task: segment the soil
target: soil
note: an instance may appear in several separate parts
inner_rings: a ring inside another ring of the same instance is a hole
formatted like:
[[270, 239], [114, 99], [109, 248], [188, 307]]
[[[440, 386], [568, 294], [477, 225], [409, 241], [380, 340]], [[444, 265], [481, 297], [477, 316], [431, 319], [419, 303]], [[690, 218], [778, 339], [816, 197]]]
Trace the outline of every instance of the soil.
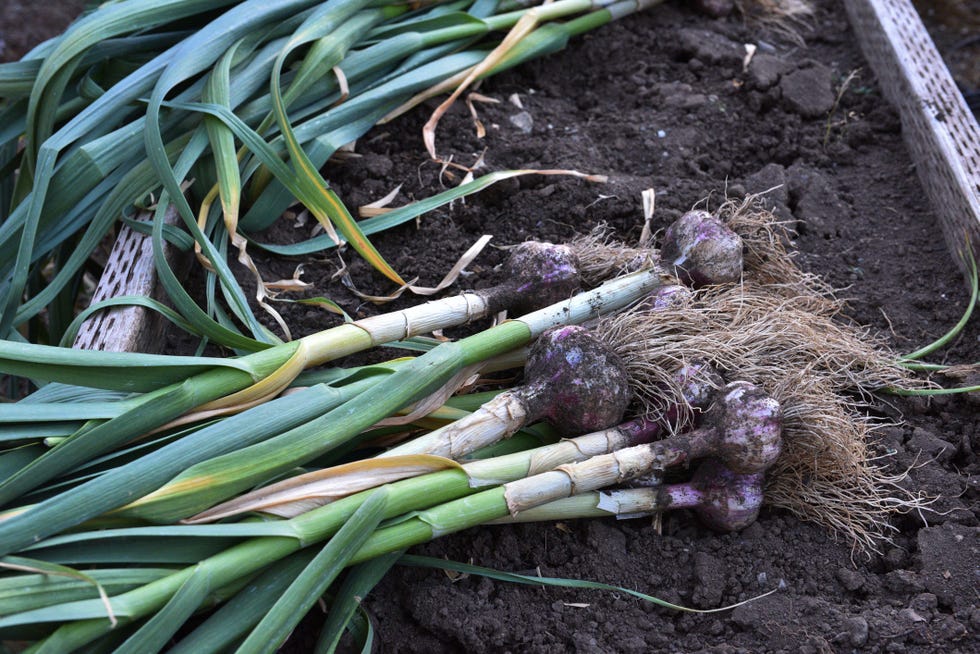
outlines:
[[61, 0], [45, 3], [39, 7], [37, 3], [14, 0], [5, 0], [0, 7], [0, 62], [18, 60], [37, 44], [60, 33], [85, 7], [85, 0]]
[[[605, 221], [621, 238], [636, 239], [642, 224], [641, 190], [656, 189], [655, 228], [661, 229], [697, 202], [715, 208], [726, 198], [765, 190], [776, 214], [797, 226], [798, 263], [842, 289], [851, 319], [889, 337], [897, 351], [910, 351], [940, 336], [957, 321], [968, 299], [967, 289], [948, 252], [901, 139], [900, 123], [859, 53], [840, 3], [821, 0], [813, 17], [797, 27], [806, 47], [736, 16], [710, 20], [679, 3], [666, 4], [574, 40], [565, 51], [497, 76], [479, 89], [501, 103], [476, 105], [488, 135], [478, 140], [466, 109], [458, 106], [443, 119], [436, 138], [440, 154], [470, 165], [482, 154], [486, 169], [567, 168], [610, 176], [604, 185], [563, 177], [525, 176], [376, 237], [375, 244], [399, 272], [433, 286], [478, 236], [490, 232], [499, 246], [530, 238], [561, 240]], [[687, 513], [665, 516], [660, 531], [648, 521], [601, 520], [475, 529], [412, 551], [514, 572], [595, 580], [636, 589], [697, 609], [730, 605], [779, 586], [779, 592], [732, 610], [702, 616], [668, 611], [623, 594], [517, 586], [473, 576], [453, 579], [439, 571], [396, 567], [363, 603], [377, 630], [376, 652], [973, 652], [980, 648], [980, 547], [976, 538], [980, 513], [980, 397], [962, 395], [883, 402], [879, 416], [903, 422], [878, 434], [881, 464], [897, 473], [912, 467], [906, 485], [936, 498], [929, 511], [895, 518], [893, 539], [878, 552], [858, 551], [825, 529], [777, 511], [764, 511], [757, 522], [738, 534], [713, 534]], [[402, 184], [395, 205], [431, 195], [452, 182], [428, 161], [419, 138], [432, 103], [376, 129], [356, 145], [357, 157], [327, 168], [327, 177], [350, 206], [367, 204]], [[408, 297], [378, 310], [331, 280], [339, 262], [333, 253], [304, 260], [304, 279], [356, 316], [419, 301]], [[980, 322], [974, 320], [936, 360], [962, 362], [980, 361]], [[322, 328], [336, 318], [318, 310], [283, 307], [294, 336]], [[391, 287], [348, 253], [348, 271], [360, 291], [390, 293]], [[489, 248], [469, 268], [466, 286], [487, 285], [503, 252]], [[322, 616], [314, 611], [286, 645], [285, 651], [311, 651]], [[283, 226], [259, 239], [284, 240], [304, 237], [311, 227]], [[264, 261], [269, 277], [291, 277], [298, 261]], [[759, 47], [745, 70], [745, 42]]]
[[954, 79], [976, 114], [980, 109], [980, 0], [915, 0], [915, 4], [932, 38], [947, 64]]

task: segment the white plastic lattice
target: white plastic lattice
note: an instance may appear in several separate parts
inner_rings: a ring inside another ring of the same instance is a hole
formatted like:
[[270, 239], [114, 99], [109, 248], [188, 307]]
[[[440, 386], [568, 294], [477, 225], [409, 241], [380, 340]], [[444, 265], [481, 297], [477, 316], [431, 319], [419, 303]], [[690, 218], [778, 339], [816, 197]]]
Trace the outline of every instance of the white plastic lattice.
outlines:
[[904, 138], [916, 165], [918, 175], [933, 208], [939, 216], [947, 244], [965, 275], [968, 265], [961, 253], [968, 241], [972, 244], [975, 257], [980, 254], [980, 127], [970, 111], [910, 0], [844, 0], [852, 26], [864, 55], [874, 71], [887, 98], [900, 111]]
[[[162, 333], [166, 323], [143, 307], [133, 306], [111, 308], [95, 313], [82, 324], [73, 344], [73, 348], [108, 351], [132, 351], [152, 353], [163, 351]], [[93, 305], [105, 299], [126, 295], [154, 297], [157, 278], [154, 266], [152, 242], [149, 237], [122, 224], [102, 276], [91, 301]], [[172, 223], [176, 220], [176, 213], [172, 208], [165, 220]], [[167, 247], [168, 261], [174, 256], [175, 248]]]

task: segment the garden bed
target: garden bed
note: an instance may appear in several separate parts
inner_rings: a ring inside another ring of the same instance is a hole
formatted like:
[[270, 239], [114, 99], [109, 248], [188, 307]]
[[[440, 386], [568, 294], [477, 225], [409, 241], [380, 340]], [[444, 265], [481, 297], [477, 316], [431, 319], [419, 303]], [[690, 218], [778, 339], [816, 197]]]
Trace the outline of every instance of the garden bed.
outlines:
[[[498, 76], [479, 89], [500, 104], [476, 104], [488, 136], [477, 139], [468, 113], [461, 104], [442, 120], [436, 142], [440, 153], [470, 165], [481, 155], [488, 169], [567, 168], [610, 176], [605, 185], [558, 177], [523, 177], [376, 237], [375, 244], [401, 274], [432, 286], [482, 233], [503, 246], [530, 238], [562, 240], [604, 221], [620, 236], [636, 239], [642, 225], [641, 191], [656, 189], [655, 229], [661, 229], [697, 202], [715, 209], [725, 198], [766, 191], [777, 215], [797, 228], [798, 264], [842, 289], [851, 319], [889, 337], [898, 351], [909, 351], [938, 337], [957, 320], [969, 296], [903, 143], [900, 122], [861, 56], [840, 3], [819, 2], [816, 14], [797, 26], [806, 48], [770, 29], [735, 18], [711, 20], [673, 2], [574, 40], [565, 51]], [[858, 551], [823, 528], [776, 511], [764, 511], [759, 521], [742, 533], [720, 536], [698, 526], [689, 514], [665, 517], [660, 531], [648, 521], [598, 521], [483, 528], [443, 539], [415, 551], [516, 572], [588, 579], [622, 585], [701, 609], [730, 604], [782, 585], [779, 593], [719, 615], [694, 616], [667, 611], [619, 594], [515, 586], [471, 576], [454, 579], [439, 572], [397, 567], [364, 602], [378, 630], [380, 652], [826, 651], [967, 652], [976, 649], [980, 627], [976, 577], [980, 430], [976, 397], [956, 396], [882, 404], [880, 418], [904, 423], [880, 431], [881, 464], [897, 473], [912, 467], [905, 486], [937, 498], [930, 511], [896, 518], [894, 540], [876, 552]], [[402, 184], [396, 204], [431, 195], [450, 182], [426, 157], [420, 135], [431, 104], [376, 129], [356, 145], [358, 156], [328, 167], [326, 176], [351, 207], [372, 202]], [[302, 261], [309, 295], [327, 295], [356, 317], [419, 301], [407, 296], [381, 309], [363, 301], [332, 278], [340, 266], [334, 253]], [[295, 337], [321, 329], [338, 318], [318, 309], [278, 303]], [[980, 328], [975, 320], [943, 355], [951, 362], [980, 361]], [[352, 282], [363, 293], [382, 294], [393, 290], [352, 254], [345, 257]], [[485, 286], [503, 254], [488, 247], [460, 283]], [[284, 243], [305, 237], [312, 227], [285, 220], [257, 239]], [[310, 652], [321, 617], [314, 610], [285, 649]], [[299, 261], [263, 258], [255, 251], [267, 279], [290, 278]], [[758, 46], [747, 69], [745, 43]]]
[[[640, 192], [650, 186], [657, 191], [656, 227], [662, 228], [697, 201], [716, 207], [725, 197], [769, 190], [779, 216], [798, 224], [799, 264], [845, 290], [851, 318], [892, 336], [894, 347], [907, 351], [933, 339], [955, 322], [968, 297], [904, 147], [897, 113], [886, 102], [857, 50], [841, 6], [824, 3], [803, 33], [807, 48], [781, 44], [771, 53], [761, 48], [745, 73], [743, 43], [758, 42], [760, 32], [736, 20], [711, 21], [675, 4], [661, 7], [574, 42], [562, 53], [497, 77], [479, 89], [504, 103], [477, 106], [489, 135], [478, 141], [463, 106], [442, 121], [437, 140], [440, 152], [468, 164], [485, 148], [490, 168], [564, 167], [611, 176], [607, 185], [531, 176], [425, 218], [420, 225], [384, 234], [376, 243], [398, 270], [432, 286], [482, 232], [505, 244], [532, 238], [563, 239], [603, 221], [635, 239], [642, 220]], [[611, 594], [531, 589], [473, 577], [456, 581], [433, 571], [397, 568], [366, 601], [385, 651], [695, 651], [713, 647], [754, 652], [783, 650], [968, 651], [977, 643], [976, 553], [976, 447], [980, 442], [976, 404], [962, 398], [896, 403], [890, 418], [906, 417], [907, 423], [882, 432], [882, 451], [895, 451], [883, 462], [897, 472], [915, 463], [908, 486], [941, 497], [930, 514], [901, 518], [894, 545], [868, 557], [824, 530], [778, 513], [767, 514], [747, 532], [720, 537], [692, 524], [691, 516], [666, 517], [662, 535], [647, 521], [492, 527], [443, 539], [419, 551], [510, 571], [598, 580], [664, 595], [680, 603], [705, 608], [739, 601], [785, 582], [785, 591], [720, 616], [684, 616]], [[351, 204], [366, 204], [403, 183], [401, 198], [430, 196], [439, 186], [437, 165], [426, 163], [419, 134], [429, 112], [419, 110], [357, 144], [362, 157], [330, 170], [328, 178]], [[326, 256], [324, 262], [304, 264], [305, 279], [338, 300], [343, 292], [328, 281], [337, 260]], [[976, 322], [949, 353], [950, 361], [975, 361], [979, 354]], [[364, 293], [384, 293], [362, 263], [347, 257], [354, 281]], [[479, 258], [467, 283], [477, 284], [498, 259], [489, 251]], [[288, 320], [295, 330], [305, 316], [311, 332], [323, 325], [324, 313], [307, 311]], [[349, 295], [343, 306], [354, 313], [377, 310]], [[291, 277], [295, 263], [282, 261], [272, 276]], [[834, 104], [841, 83], [854, 70], [859, 74]], [[506, 100], [517, 93], [523, 110]], [[517, 127], [531, 117], [530, 134]]]

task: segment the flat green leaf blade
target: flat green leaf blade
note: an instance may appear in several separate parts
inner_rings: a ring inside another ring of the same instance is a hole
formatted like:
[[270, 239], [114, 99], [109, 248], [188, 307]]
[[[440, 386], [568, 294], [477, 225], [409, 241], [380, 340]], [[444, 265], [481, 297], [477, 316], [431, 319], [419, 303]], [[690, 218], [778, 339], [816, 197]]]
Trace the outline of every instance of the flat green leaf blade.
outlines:
[[[173, 55], [168, 51], [155, 58], [115, 85], [72, 119], [50, 138], [45, 138], [49, 128], [43, 115], [38, 122], [33, 108], [41, 102], [50, 82], [61, 74], [61, 70], [92, 45], [100, 36], [135, 28], [113, 24], [93, 26], [86, 18], [74, 25], [70, 33], [58, 40], [56, 48], [43, 64], [28, 109], [27, 133], [29, 142], [21, 168], [19, 180], [23, 180], [25, 190], [32, 185], [32, 190], [18, 208], [21, 213], [19, 241], [4, 296], [0, 301], [0, 337], [8, 333], [26, 286], [31, 261], [37, 258], [35, 248], [39, 225], [46, 208], [62, 199], [58, 194], [50, 193], [56, 160], [61, 150], [90, 132], [100, 133], [128, 115], [124, 108], [151, 88], [156, 76]], [[116, 18], [130, 16], [126, 12], [156, 9], [165, 11], [177, 5], [177, 17], [196, 12], [205, 5], [213, 7], [215, 3], [204, 0], [169, 0], [157, 3], [153, 0], [132, 0], [118, 13], [114, 13], [121, 5], [110, 6], [109, 15]], [[153, 23], [147, 18], [137, 28], [142, 29]]]
[[237, 650], [237, 654], [254, 654], [275, 652], [300, 620], [329, 586], [380, 523], [387, 503], [387, 489], [381, 488], [374, 492], [328, 542], [285, 592]]
[[188, 333], [199, 336], [203, 335], [194, 324], [186, 320], [178, 313], [165, 304], [152, 298], [141, 296], [125, 295], [111, 298], [92, 304], [77, 315], [67, 328], [61, 340], [60, 347], [69, 347], [74, 341], [82, 325], [90, 316], [99, 311], [114, 307], [128, 307], [137, 306], [146, 308], [156, 312], [173, 324]]
[[116, 402], [82, 402], [69, 404], [65, 403], [43, 403], [26, 404], [22, 403], [6, 404], [0, 406], [0, 424], [19, 423], [54, 422], [78, 420], [108, 419], [119, 415], [132, 406], [131, 403], [118, 401]]
[[6, 374], [112, 390], [143, 392], [163, 388], [192, 376], [212, 370], [222, 368], [250, 373], [248, 362], [240, 359], [174, 356], [79, 350], [4, 340], [0, 340], [0, 371]]
[[[13, 474], [43, 454], [47, 450], [43, 445], [33, 444], [8, 450], [0, 454], [0, 480], [5, 479]], [[0, 440], [4, 439], [5, 434], [0, 431]]]
[[217, 654], [224, 651], [245, 636], [262, 618], [308, 565], [316, 553], [315, 548], [306, 548], [273, 565], [242, 589], [228, 602], [168, 651], [172, 654]]
[[627, 594], [668, 609], [691, 612], [706, 612], [680, 606], [638, 591], [602, 583], [583, 580], [534, 576], [505, 572], [479, 566], [429, 557], [414, 555], [405, 555], [399, 561], [399, 565], [447, 570], [465, 574], [473, 574], [500, 581], [525, 585], [550, 586], [557, 587], [618, 592]]
[[0, 522], [0, 552], [14, 551], [33, 542], [33, 535], [46, 537], [128, 503], [158, 489], [182, 471], [204, 460], [244, 447], [292, 428], [340, 405], [375, 383], [369, 376], [340, 390], [321, 385], [264, 404], [200, 430], [141, 458], [36, 505], [24, 513]]
[[[202, 333], [214, 341], [227, 347], [247, 351], [259, 351], [268, 347], [275, 339], [258, 324], [248, 307], [248, 302], [229, 268], [225, 257], [201, 231], [183, 195], [174, 196], [165, 189], [154, 213], [152, 238], [154, 261], [159, 281], [173, 304], [187, 320], [193, 324], [197, 332]], [[254, 339], [244, 336], [230, 325], [220, 323], [200, 308], [173, 271], [164, 253], [163, 226], [171, 201], [176, 206], [186, 226], [217, 273], [230, 300], [236, 305], [236, 314], [246, 319], [253, 328]], [[165, 175], [175, 179], [179, 175], [182, 179], [207, 148], [207, 132], [201, 127], [196, 132], [178, 159], [174, 169], [170, 168], [168, 162]]]
[[53, 478], [108, 451], [124, 445], [134, 438], [148, 434], [197, 407], [250, 386], [256, 377], [261, 378], [276, 371], [283, 362], [289, 359], [298, 346], [297, 342], [253, 355], [251, 362], [260, 371], [264, 362], [269, 368], [254, 377], [231, 368], [217, 368], [140, 397], [129, 410], [106, 422], [85, 430], [81, 430], [0, 484], [0, 503], [7, 503]]
[[35, 148], [45, 139], [50, 129], [50, 124], [45, 123], [44, 105], [41, 101], [43, 96], [60, 95], [60, 89], [56, 94], [52, 93], [58, 74], [70, 66], [71, 62], [96, 44], [108, 38], [145, 29], [204, 11], [208, 11], [225, 4], [230, 4], [234, 0], [131, 0], [124, 3], [106, 4], [102, 10], [83, 17], [68, 29], [49, 56], [45, 57], [37, 76], [31, 96], [31, 107], [28, 112], [28, 134]]
[[98, 597], [98, 590], [95, 584], [99, 585], [110, 595], [123, 592], [149, 583], [172, 573], [172, 568], [125, 568], [94, 570], [87, 573], [89, 580], [66, 577], [58, 579], [42, 574], [25, 574], [0, 579], [0, 615], [8, 615], [45, 606], [83, 599], [93, 599]]
[[315, 648], [315, 654], [334, 654], [345, 629], [347, 629], [362, 601], [405, 552], [399, 551], [380, 556], [375, 559], [356, 565], [351, 569], [338, 589]]
[[[233, 216], [232, 229], [236, 228], [241, 192], [241, 182], [238, 158], [234, 142], [234, 135], [228, 127], [213, 117], [205, 116], [204, 120], [213, 153], [218, 181], [219, 195], [226, 222]], [[235, 44], [219, 61], [210, 75], [202, 97], [203, 102], [215, 103], [230, 108], [230, 68], [239, 44]]]
[[254, 485], [290, 469], [343, 444], [379, 420], [433, 391], [458, 371], [463, 352], [458, 343], [448, 342], [418, 358], [405, 363], [395, 372], [344, 405], [270, 439], [197, 464], [187, 469], [153, 494], [138, 501], [124, 514], [156, 522], [169, 522], [189, 517]]
[[[152, 408], [146, 408], [141, 404], [151, 404], [148, 397], [139, 405], [113, 419], [89, 428], [83, 428], [0, 483], [0, 503], [7, 504], [59, 474], [112, 448], [123, 444], [135, 435], [145, 433], [186, 412], [188, 402], [187, 387], [181, 386], [152, 394]], [[125, 430], [119, 428], [121, 422]]]
[[239, 538], [247, 538], [277, 536], [296, 538], [301, 538], [302, 534], [287, 520], [245, 520], [241, 522], [200, 525], [161, 525], [124, 527], [79, 531], [49, 538], [29, 546], [23, 550], [38, 558], [47, 560], [52, 557], [44, 553], [57, 548], [67, 551], [67, 546], [77, 546], [76, 551], [81, 553], [87, 548], [93, 548], [111, 544], [112, 541], [124, 541], [128, 543], [147, 542], [146, 547], [163, 546], [168, 542], [175, 545], [186, 539], [204, 540], [215, 539], [230, 541]]
[[108, 596], [101, 584], [95, 579], [88, 575], [69, 567], [45, 561], [15, 556], [5, 556], [0, 561], [0, 568], [5, 569], [40, 573], [44, 575], [69, 578], [83, 582], [95, 590], [97, 596], [107, 614], [110, 614], [110, 619], [115, 623], [115, 618], [111, 614]]
[[210, 538], [173, 540], [148, 538], [129, 539], [120, 538], [110, 540], [63, 545], [26, 551], [38, 559], [62, 565], [81, 566], [120, 566], [137, 565], [157, 567], [174, 565], [179, 566], [193, 565], [204, 559], [232, 546], [242, 540], [234, 538]]
[[145, 135], [146, 153], [156, 169], [166, 191], [189, 227], [195, 223], [195, 217], [180, 187], [180, 181], [165, 152], [160, 116], [160, 110], [164, 100], [172, 89], [213, 64], [234, 43], [251, 32], [274, 23], [312, 5], [314, 0], [284, 0], [271, 4], [263, 0], [247, 0], [226, 11], [176, 47], [173, 60], [163, 72], [154, 87], [147, 106]]
[[[280, 73], [286, 56], [292, 48], [314, 37], [322, 27], [318, 25], [308, 34], [301, 34], [292, 40], [280, 56], [274, 67], [270, 85], [275, 115], [292, 161], [300, 193], [299, 198], [330, 232], [331, 224], [336, 226], [355, 250], [377, 270], [399, 285], [405, 285], [404, 280], [398, 275], [361, 231], [350, 213], [320, 174], [318, 169], [303, 149], [294, 132], [286, 111], [286, 105], [280, 89]], [[350, 5], [350, 12], [366, 4], [365, 0], [346, 0]], [[329, 6], [340, 4], [345, 0], [339, 0]]]
[[159, 611], [128, 639], [116, 649], [116, 654], [150, 654], [162, 650], [181, 626], [201, 605], [210, 591], [210, 578], [205, 570], [201, 573], [192, 575]]
[[[0, 442], [9, 443], [18, 443], [55, 437], [62, 438], [70, 435], [83, 427], [84, 423], [78, 422], [67, 422], [57, 421], [37, 424], [17, 424], [0, 426]], [[13, 472], [17, 469], [11, 470], [6, 470], [7, 475]]]

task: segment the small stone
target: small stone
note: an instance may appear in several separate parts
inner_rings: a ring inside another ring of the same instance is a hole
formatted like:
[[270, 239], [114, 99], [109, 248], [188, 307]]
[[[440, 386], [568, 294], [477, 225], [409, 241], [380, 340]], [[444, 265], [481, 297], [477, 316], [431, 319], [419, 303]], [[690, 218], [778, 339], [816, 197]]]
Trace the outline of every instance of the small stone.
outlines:
[[714, 607], [721, 603], [724, 587], [724, 564], [716, 558], [704, 552], [698, 552], [694, 558], [694, 574], [696, 583], [693, 600], [703, 607]]
[[533, 130], [533, 117], [526, 111], [522, 111], [508, 117], [509, 122], [520, 130], [523, 134], [530, 134]]
[[852, 646], [857, 647], [862, 647], [867, 643], [869, 635], [869, 625], [866, 619], [859, 616], [848, 619], [845, 624], [849, 640]]
[[779, 84], [782, 95], [783, 101], [787, 108], [805, 118], [815, 118], [827, 115], [833, 107], [835, 98], [832, 86], [832, 75], [829, 69], [820, 65], [815, 65], [805, 68], [801, 68], [782, 76]]
[[914, 597], [909, 607], [920, 613], [926, 613], [935, 610], [938, 605], [938, 600], [937, 596], [931, 593], [922, 593]]
[[934, 624], [934, 629], [941, 639], [949, 641], [958, 641], [967, 635], [967, 628], [951, 616], [947, 615], [942, 615]]
[[602, 650], [598, 645], [597, 639], [592, 635], [584, 631], [580, 631], [573, 634], [572, 638], [576, 652], [591, 654], [593, 653], [600, 654]]
[[842, 201], [836, 191], [834, 183], [818, 171], [803, 165], [795, 165], [787, 169], [787, 182], [790, 188], [790, 194], [798, 196], [794, 213], [799, 222], [798, 229], [801, 233], [809, 232], [820, 235], [830, 235], [833, 229], [831, 226], [843, 216], [849, 216], [851, 208]]
[[386, 156], [378, 154], [367, 153], [363, 155], [361, 160], [366, 170], [372, 175], [376, 177], [389, 177], [394, 166], [392, 160]]
[[908, 594], [920, 592], [925, 589], [922, 582], [916, 573], [908, 570], [895, 570], [885, 575], [885, 584], [888, 589], [901, 594]]
[[884, 559], [886, 566], [892, 570], [900, 568], [907, 562], [908, 557], [906, 551], [897, 547], [892, 547], [885, 554]]
[[956, 452], [956, 448], [953, 444], [938, 437], [930, 431], [918, 427], [913, 430], [913, 434], [907, 444], [909, 451], [914, 452], [920, 452], [927, 458], [936, 460], [941, 463], [948, 461]]
[[654, 86], [655, 91], [665, 100], [676, 95], [686, 95], [694, 92], [693, 87], [689, 84], [677, 81], [659, 83]]
[[904, 608], [899, 613], [899, 618], [903, 621], [910, 624], [925, 622], [926, 618], [922, 617], [918, 612], [911, 608]]
[[703, 105], [708, 101], [707, 96], [697, 93], [689, 94], [676, 94], [665, 97], [663, 104], [669, 107], [675, 107], [683, 109], [693, 109]]
[[709, 98], [703, 94], [693, 94], [685, 97], [683, 102], [680, 106], [685, 109], [693, 109], [702, 106], [708, 102]]
[[775, 56], [766, 54], [756, 54], [750, 63], [748, 71], [748, 79], [751, 85], [760, 90], [766, 90], [776, 85], [779, 81], [782, 75], [789, 70], [789, 65], [781, 59]]
[[836, 573], [836, 577], [843, 587], [850, 592], [855, 592], [864, 586], [864, 580], [862, 576], [854, 570], [846, 568], [839, 568]]
[[766, 193], [764, 199], [772, 203], [787, 204], [789, 200], [789, 190], [787, 186], [787, 179], [786, 170], [781, 164], [770, 163], [759, 170], [745, 178], [745, 187], [747, 192], [753, 194]]
[[676, 41], [682, 53], [691, 58], [696, 58], [708, 65], [719, 65], [740, 66], [744, 55], [744, 50], [741, 44], [735, 42], [723, 35], [710, 30], [696, 29], [691, 28], [679, 30], [676, 36]]

